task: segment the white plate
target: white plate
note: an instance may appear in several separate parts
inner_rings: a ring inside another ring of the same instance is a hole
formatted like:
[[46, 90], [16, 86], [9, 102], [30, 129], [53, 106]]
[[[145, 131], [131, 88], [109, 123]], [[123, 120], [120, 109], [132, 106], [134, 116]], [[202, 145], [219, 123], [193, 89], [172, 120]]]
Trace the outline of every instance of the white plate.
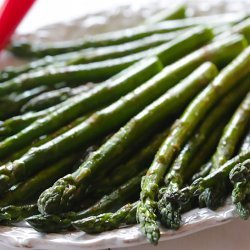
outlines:
[[[9, 227], [0, 226], [0, 246], [26, 249], [53, 250], [59, 249], [61, 250], [94, 249], [115, 248], [133, 246], [147, 243], [145, 239], [142, 235], [137, 225], [95, 235], [89, 235], [81, 232], [77, 232], [56, 234], [41, 234], [35, 231], [26, 224], [22, 223], [17, 226]], [[42, 28], [31, 34], [22, 35], [18, 35], [35, 41], [39, 39], [45, 42], [50, 41], [75, 39], [84, 35], [81, 34], [92, 34], [117, 29], [121, 27], [128, 27], [138, 23], [148, 16], [162, 8], [167, 7], [170, 1], [148, 0], [146, 1], [135, 1], [128, 5], [114, 6], [111, 10], [84, 16], [82, 18], [65, 23], [59, 23]], [[190, 234], [212, 227], [218, 226], [231, 220], [236, 217], [232, 204], [229, 199], [226, 205], [215, 212], [205, 208], [201, 209], [195, 209], [183, 215], [183, 226], [177, 231], [168, 230], [161, 228], [161, 241], [164, 241], [184, 236]], [[199, 1], [199, 5], [196, 1], [188, 1], [191, 8], [189, 9], [190, 13], [197, 15], [212, 13], [216, 13], [249, 9], [250, 5], [250, 1], [225, 1], [211, 0], [209, 1]], [[11, 65], [23, 63], [23, 62], [12, 57], [7, 53], [0, 57], [0, 67], [11, 64]]]

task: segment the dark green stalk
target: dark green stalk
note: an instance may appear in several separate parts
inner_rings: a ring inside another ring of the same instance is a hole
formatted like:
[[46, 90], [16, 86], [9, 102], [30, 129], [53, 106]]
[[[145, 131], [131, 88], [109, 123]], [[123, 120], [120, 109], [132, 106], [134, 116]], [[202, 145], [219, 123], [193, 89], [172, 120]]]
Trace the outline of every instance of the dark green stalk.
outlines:
[[180, 151], [182, 147], [190, 136], [195, 130], [197, 126], [202, 120], [211, 108], [228, 92], [234, 87], [240, 79], [246, 76], [250, 73], [250, 47], [242, 52], [238, 57], [225, 68], [221, 72], [218, 77], [201, 92], [191, 103], [187, 108], [181, 117], [173, 126], [169, 135], [163, 143], [156, 155], [154, 160], [149, 169], [145, 178], [143, 178], [142, 183], [141, 200], [138, 206], [137, 215], [138, 220], [140, 223], [142, 231], [147, 237], [150, 242], [157, 244], [160, 236], [159, 227], [156, 222], [155, 205], [155, 200], [158, 193], [158, 186], [162, 180], [163, 177], [174, 159]]
[[[72, 175], [68, 175], [61, 179], [52, 187], [43, 193], [39, 199], [39, 208], [42, 213], [54, 213], [60, 209], [62, 211], [67, 211], [78, 200], [81, 193], [85, 192], [88, 185], [96, 174], [98, 172], [103, 168], [108, 171], [110, 168], [110, 162], [114, 161], [121, 154], [123, 154], [137, 142], [140, 137], [145, 137], [152, 128], [163, 121], [174, 112], [180, 111], [197, 93], [213, 79], [218, 72], [212, 63], [205, 63], [196, 70], [179, 84], [172, 88], [159, 98], [148, 106], [143, 110], [132, 118], [126, 125], [120, 128], [118, 132], [114, 134], [111, 138], [89, 157]], [[107, 120], [108, 124], [113, 123], [113, 119], [117, 120], [118, 116], [113, 113], [112, 117], [116, 117], [111, 120]], [[156, 87], [155, 81], [152, 80], [148, 82], [152, 86]], [[135, 104], [140, 105], [138, 101], [131, 103], [134, 108]], [[59, 199], [56, 201], [52, 198], [55, 194]], [[98, 127], [100, 128], [100, 121], [99, 119]], [[68, 183], [70, 183], [70, 188], [68, 189]], [[156, 80], [160, 80], [158, 76]], [[150, 94], [152, 97], [152, 90]], [[65, 201], [64, 205], [62, 201]]]
[[26, 91], [22, 93], [13, 93], [7, 96], [3, 96], [0, 101], [0, 111], [1, 109], [0, 115], [0, 119], [6, 119], [15, 115], [18, 115], [20, 112], [23, 105], [33, 98], [48, 90], [49, 89], [45, 86], [40, 86], [42, 87], [38, 87], [31, 90]]
[[90, 187], [89, 193], [102, 193], [107, 190], [109, 191], [136, 175], [145, 168], [145, 165], [149, 164], [153, 159], [154, 156], [162, 142], [168, 133], [170, 129], [166, 129], [166, 130], [160, 133], [153, 137], [147, 145], [142, 148], [137, 152], [126, 162], [120, 165], [109, 173], [109, 178], [103, 179], [101, 175], [100, 184], [96, 184]]
[[136, 224], [136, 211], [138, 202], [136, 202], [131, 204], [129, 203], [122, 207], [114, 213], [104, 213], [96, 216], [92, 216], [79, 220], [72, 222], [73, 227], [81, 231], [83, 231], [90, 234], [94, 234], [119, 228], [122, 225], [129, 225]]
[[[233, 115], [228, 124], [224, 130], [216, 151], [212, 158], [213, 165], [211, 169], [211, 173], [217, 169], [222, 165], [228, 160], [231, 159], [236, 152], [237, 147], [250, 123], [250, 92], [242, 102], [238, 108]], [[221, 205], [224, 201], [227, 195], [227, 182], [221, 182], [210, 189], [206, 189], [199, 198], [200, 203], [201, 207], [203, 204], [212, 209], [215, 209]]]
[[127, 202], [133, 198], [138, 194], [140, 188], [140, 184], [141, 178], [145, 173], [143, 170], [140, 174], [134, 177], [123, 184], [115, 190], [109, 194], [104, 196], [92, 206], [85, 210], [78, 212], [70, 212], [58, 215], [38, 215], [27, 219], [27, 222], [36, 230], [42, 232], [56, 232], [70, 228], [71, 222], [77, 220], [85, 218], [89, 216], [96, 215], [109, 211]]
[[79, 160], [79, 153], [75, 153], [63, 158], [59, 161], [46, 168], [30, 178], [26, 181], [22, 183], [11, 189], [2, 196], [0, 200], [0, 207], [16, 204], [22, 204], [31, 200], [35, 198], [43, 191], [50, 186], [61, 177], [68, 173], [72, 170], [73, 165]]
[[43, 57], [49, 55], [54, 55], [74, 51], [85, 48], [95, 48], [105, 46], [115, 45], [120, 44], [131, 41], [137, 40], [145, 37], [154, 34], [166, 33], [191, 27], [199, 25], [206, 25], [219, 26], [232, 23], [239, 22], [247, 16], [241, 13], [239, 14], [230, 14], [198, 17], [188, 18], [180, 20], [164, 21], [159, 23], [139, 26], [135, 27], [108, 33], [92, 36], [88, 38], [84, 39], [80, 39], [76, 41], [70, 42], [63, 42], [55, 44], [46, 45], [42, 44], [31, 44], [25, 41], [14, 41], [10, 49], [15, 55], [23, 57]]
[[221, 181], [223, 182], [225, 179], [229, 177], [229, 174], [232, 169], [238, 164], [242, 163], [246, 160], [250, 159], [250, 151], [248, 150], [234, 157], [219, 168], [211, 173], [205, 177], [197, 179], [189, 186], [186, 187], [178, 191], [174, 192], [170, 194], [166, 192], [163, 196], [163, 200], [164, 198], [165, 202], [170, 203], [176, 208], [176, 213], [180, 212], [180, 207], [182, 207], [189, 203], [194, 197], [197, 197], [203, 193], [205, 189], [210, 188], [216, 185]]
[[[201, 136], [200, 132], [202, 127], [198, 131], [187, 143], [182, 150], [174, 162], [166, 176], [165, 181], [166, 187], [161, 188], [159, 191], [158, 212], [159, 212], [160, 220], [165, 227], [177, 230], [180, 226], [181, 221], [180, 210], [186, 209], [184, 208], [179, 209], [171, 203], [167, 202], [161, 195], [162, 194], [175, 192], [179, 190], [186, 184], [188, 179], [202, 163], [206, 158], [199, 157], [204, 153], [205, 155], [210, 153], [211, 149], [215, 149], [216, 146], [220, 138], [225, 122], [220, 124], [217, 127], [209, 138], [205, 138], [206, 140], [206, 147], [202, 147], [200, 151], [197, 152], [197, 155], [192, 155], [200, 164], [192, 164], [191, 157], [188, 162], [184, 161], [187, 160], [182, 158], [187, 156], [188, 149], [192, 151], [192, 147], [191, 149], [190, 146], [195, 145], [195, 137]], [[198, 158], [195, 157], [198, 156]]]
[[32, 62], [23, 66], [19, 67], [11, 67], [1, 72], [2, 81], [11, 79], [23, 73], [24, 73], [51, 65], [58, 67], [65, 65], [84, 64], [92, 62], [103, 61], [103, 60], [112, 59], [129, 55], [152, 48], [167, 42], [177, 37], [181, 33], [178, 31], [164, 34], [156, 34], [134, 41], [125, 43], [118, 45], [109, 46], [98, 48], [91, 48], [85, 49], [75, 52], [71, 52], [59, 55], [53, 56], [47, 56], [41, 59]]
[[[223, 135], [220, 141], [212, 160], [213, 162], [213, 166], [211, 170], [212, 172], [223, 164], [233, 156], [236, 150], [236, 148], [239, 143], [244, 135], [246, 131], [249, 126], [250, 118], [250, 93], [248, 93], [243, 100], [238, 108], [234, 113], [228, 124], [224, 130]], [[250, 89], [250, 81], [248, 80], [249, 87]], [[247, 92], [250, 90], [246, 91]]]
[[36, 72], [26, 73], [15, 78], [0, 85], [0, 96], [14, 91], [32, 88], [36, 86], [45, 85], [52, 85], [58, 82], [82, 82], [86, 81], [99, 82], [108, 78], [121, 71], [121, 70], [142, 59], [151, 56], [157, 56], [165, 66], [170, 64], [203, 45], [211, 40], [213, 36], [211, 29], [203, 27], [196, 27], [182, 34], [171, 41], [155, 48], [151, 50], [139, 52], [135, 54], [120, 58], [107, 60], [105, 61], [79, 65], [72, 65], [63, 67], [48, 67]]
[[40, 111], [56, 105], [64, 101], [73, 96], [75, 96], [81, 93], [84, 93], [91, 90], [95, 86], [97, 85], [90, 83], [85, 85], [74, 88], [67, 87], [56, 90], [54, 90], [47, 92], [41, 94], [29, 100], [26, 104], [22, 106], [21, 112], [24, 113], [31, 111]]
[[212, 161], [208, 161], [208, 162], [202, 165], [199, 171], [200, 172], [195, 173], [192, 178], [192, 180], [191, 178], [192, 182], [199, 178], [202, 178], [208, 175], [211, 170], [212, 166]]
[[[175, 192], [182, 188], [187, 181], [208, 158], [216, 147], [222, 133], [222, 131], [228, 119], [224, 119], [221, 123], [221, 117], [225, 116], [225, 113], [231, 114], [229, 113], [234, 110], [250, 88], [250, 79], [249, 77], [239, 86], [237, 86], [233, 89], [210, 111], [196, 132], [188, 141], [182, 149], [170, 168], [165, 177], [165, 186], [159, 192], [160, 194], [165, 193], [170, 193]], [[178, 229], [180, 226], [180, 214], [176, 212], [176, 207], [172, 207], [172, 203], [165, 203], [165, 199], [160, 199], [158, 203], [158, 209], [161, 221], [167, 228]], [[217, 125], [216, 129], [213, 128]]]
[[24, 219], [39, 213], [36, 204], [32, 204], [30, 205], [14, 206], [12, 205], [0, 208], [0, 224], [8, 224], [21, 221], [24, 220]]
[[[37, 115], [41, 115], [45, 117], [33, 123], [15, 136], [9, 138], [0, 144], [0, 148], [6, 147], [10, 148], [6, 151], [6, 155], [28, 144], [40, 136], [53, 131], [68, 123], [87, 112], [108, 104], [131, 91], [153, 76], [162, 69], [161, 63], [155, 58], [149, 58], [142, 61], [127, 69], [91, 90], [87, 93], [80, 94], [67, 100], [59, 105], [40, 112], [32, 113], [30, 118], [37, 119]], [[2, 125], [3, 132], [11, 130], [10, 128], [17, 127], [16, 123], [11, 119]], [[23, 117], [21, 117], [21, 123], [23, 127]], [[31, 115], [27, 115], [29, 120]], [[0, 157], [5, 156], [0, 153]], [[23, 143], [25, 139], [26, 143]], [[17, 145], [21, 143], [21, 145]]]
[[147, 53], [151, 53], [149, 49], [153, 49], [155, 47], [166, 43], [174, 39], [182, 33], [179, 31], [169, 33], [165, 34], [157, 34], [144, 38], [131, 42], [119, 45], [107, 46], [108, 47], [94, 48], [86, 49], [78, 52], [77, 55], [66, 61], [66, 65], [72, 65], [83, 64], [102, 61], [104, 60], [118, 58], [130, 55], [134, 53], [143, 52], [145, 58]]
[[53, 65], [42, 68], [35, 71], [24, 73], [8, 81], [1, 83], [0, 88], [0, 96], [6, 95], [11, 93], [15, 91], [21, 91], [29, 89], [40, 86], [52, 86], [59, 82], [74, 83], [79, 82], [83, 83], [90, 82], [100, 82], [108, 79], [131, 65], [147, 56], [148, 52], [141, 52], [120, 58], [107, 60], [88, 64], [75, 65], [63, 66], [53, 66]]
[[[50, 131], [50, 129], [58, 127], [84, 113], [100, 106], [108, 102], [114, 101], [114, 99], [125, 94], [135, 88], [134, 84], [141, 84], [143, 79], [148, 78], [160, 68], [159, 62], [155, 62], [154, 59], [149, 59], [148, 64], [144, 61], [135, 66], [131, 67], [104, 84], [97, 87], [88, 93], [88, 95], [84, 94], [64, 102], [64, 108], [57, 108], [57, 112], [53, 112], [43, 119], [39, 119], [39, 122], [33, 124], [25, 130], [15, 136], [9, 138], [0, 144], [1, 150], [0, 155], [4, 153], [7, 150], [6, 154], [20, 147], [23, 147], [24, 139], [29, 142], [41, 135]], [[207, 60], [208, 58], [219, 66], [221, 67], [229, 62], [246, 47], [246, 42], [242, 36], [235, 36], [224, 40], [210, 44], [194, 52], [170, 66], [165, 68], [163, 72], [155, 77], [147, 85], [151, 86], [149, 91], [145, 89], [145, 92], [159, 91], [162, 95], [169, 85], [173, 85], [191, 73], [194, 69]], [[9, 130], [5, 126], [3, 130]], [[169, 83], [165, 86], [165, 82]], [[152, 67], [152, 70], [147, 69]], [[9, 149], [4, 150], [4, 147]]]
[[36, 140], [30, 145], [29, 145], [22, 149], [17, 151], [11, 155], [7, 158], [2, 161], [1, 160], [1, 164], [7, 163], [7, 162], [16, 160], [26, 153], [32, 148], [38, 147], [52, 140], [69, 130], [78, 125], [88, 118], [89, 116], [90, 115], [87, 115], [80, 117], [75, 120], [69, 124], [52, 133], [48, 135], [43, 136], [43, 137]]

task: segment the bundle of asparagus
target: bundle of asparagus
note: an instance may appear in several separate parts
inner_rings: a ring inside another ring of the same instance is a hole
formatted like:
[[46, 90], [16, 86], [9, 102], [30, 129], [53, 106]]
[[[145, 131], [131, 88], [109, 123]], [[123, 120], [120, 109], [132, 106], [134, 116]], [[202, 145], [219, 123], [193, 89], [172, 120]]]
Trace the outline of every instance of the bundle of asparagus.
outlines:
[[157, 14], [139, 26], [124, 30], [90, 37], [76, 41], [45, 45], [14, 41], [9, 48], [11, 52], [20, 57], [40, 58], [20, 67], [8, 67], [1, 72], [0, 95], [0, 197], [0, 224], [5, 225], [25, 219], [35, 230], [42, 232], [57, 232], [76, 229], [91, 233], [98, 233], [137, 223], [150, 242], [156, 245], [160, 237], [159, 220], [166, 228], [177, 229], [181, 226], [181, 213], [197, 206], [215, 209], [223, 204], [230, 193], [237, 212], [245, 220], [250, 215], [250, 163], [250, 46], [250, 18], [245, 14], [239, 13], [200, 17], [186, 17], [186, 7], [182, 5]]

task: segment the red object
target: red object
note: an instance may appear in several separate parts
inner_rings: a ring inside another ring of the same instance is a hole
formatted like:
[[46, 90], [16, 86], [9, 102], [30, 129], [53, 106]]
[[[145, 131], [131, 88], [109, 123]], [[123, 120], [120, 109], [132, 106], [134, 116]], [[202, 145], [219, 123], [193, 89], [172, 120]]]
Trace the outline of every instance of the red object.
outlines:
[[0, 10], [0, 50], [1, 50], [5, 47], [9, 40], [11, 36], [21, 21], [32, 5], [35, 1], [36, 0], [5, 0], [4, 4]]

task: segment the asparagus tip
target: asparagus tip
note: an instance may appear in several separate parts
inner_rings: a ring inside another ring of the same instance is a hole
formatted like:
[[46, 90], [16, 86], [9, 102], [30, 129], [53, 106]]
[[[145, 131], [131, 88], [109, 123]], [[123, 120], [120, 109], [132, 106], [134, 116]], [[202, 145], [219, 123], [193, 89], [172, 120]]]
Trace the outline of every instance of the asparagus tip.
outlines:
[[41, 214], [56, 214], [61, 213], [66, 211], [70, 208], [72, 199], [71, 200], [72, 194], [73, 193], [75, 193], [77, 188], [76, 184], [72, 176], [70, 174], [58, 180], [54, 185], [43, 192], [40, 196], [38, 200], [38, 210], [39, 210]]

